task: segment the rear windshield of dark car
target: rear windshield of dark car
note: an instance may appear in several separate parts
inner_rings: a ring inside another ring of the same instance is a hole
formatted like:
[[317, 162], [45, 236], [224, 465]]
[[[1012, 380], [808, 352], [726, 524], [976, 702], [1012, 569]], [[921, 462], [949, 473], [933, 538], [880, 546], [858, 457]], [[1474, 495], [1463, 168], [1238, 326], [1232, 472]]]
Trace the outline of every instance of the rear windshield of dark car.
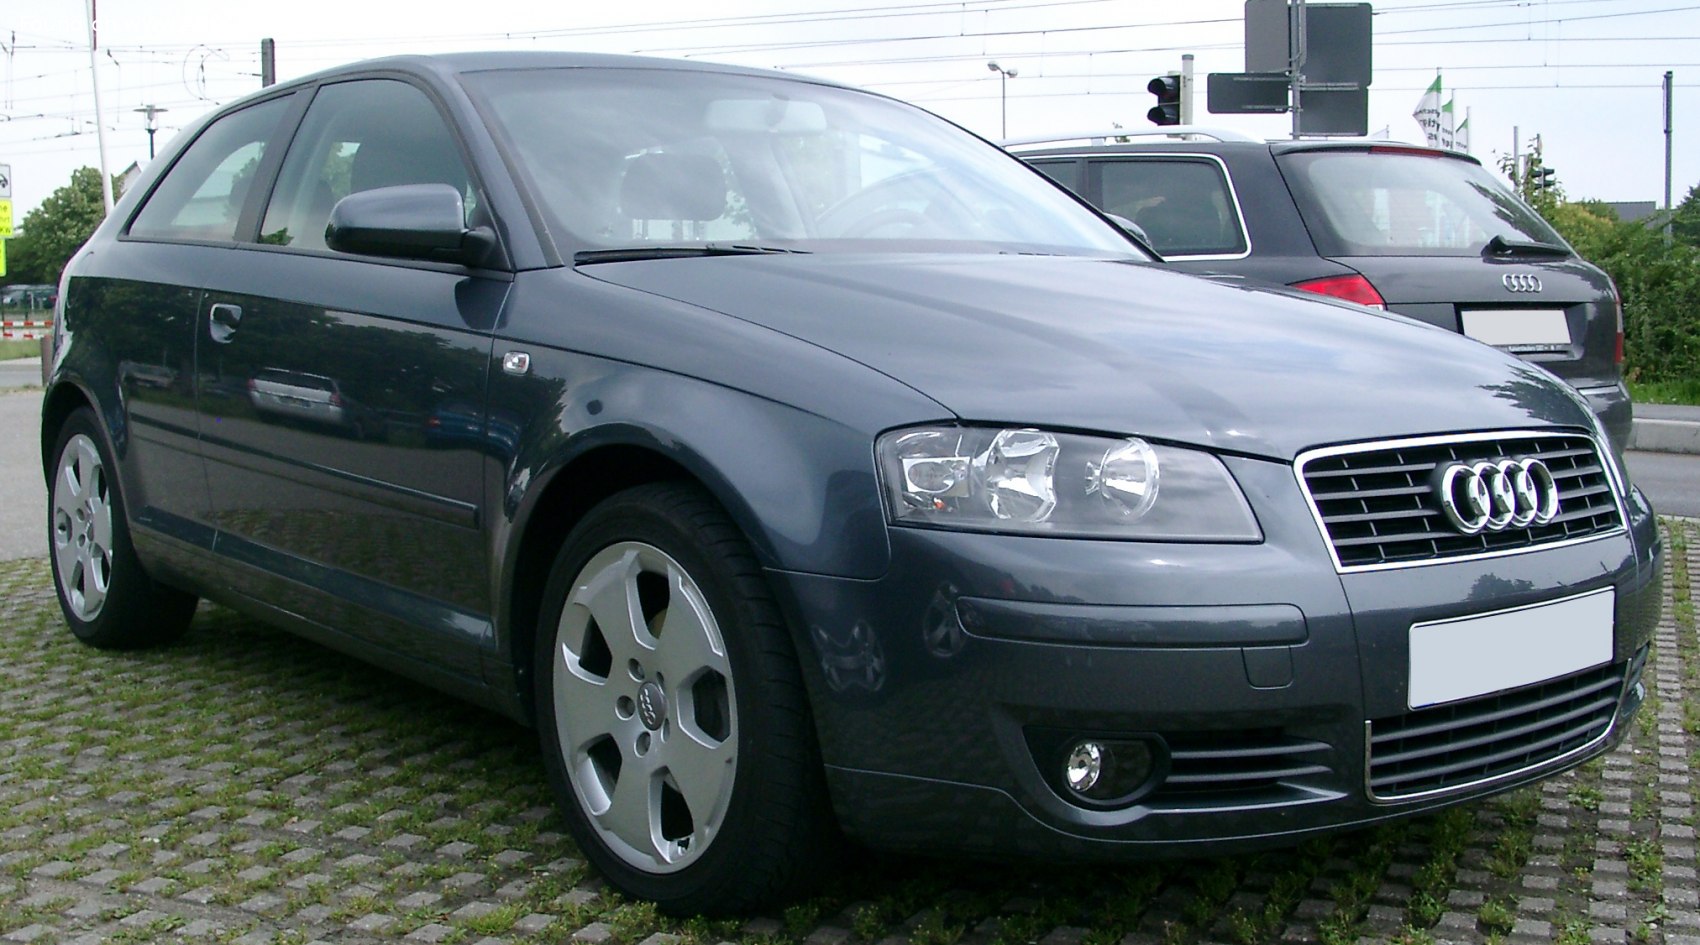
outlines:
[[1323, 256], [1477, 256], [1496, 235], [1508, 240], [1565, 245], [1551, 227], [1484, 168], [1471, 161], [1437, 155], [1370, 150], [1366, 151], [1297, 151], [1278, 156], [1278, 161], [1317, 248]]

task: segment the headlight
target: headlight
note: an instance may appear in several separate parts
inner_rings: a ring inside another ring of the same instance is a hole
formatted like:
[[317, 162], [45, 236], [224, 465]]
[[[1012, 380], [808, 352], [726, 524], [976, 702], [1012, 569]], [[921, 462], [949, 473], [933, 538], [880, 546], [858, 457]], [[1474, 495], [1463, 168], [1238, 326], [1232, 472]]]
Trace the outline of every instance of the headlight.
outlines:
[[894, 523], [945, 528], [1065, 536], [1177, 541], [1256, 542], [1262, 537], [1248, 503], [1222, 463], [1210, 453], [1149, 443], [1137, 437], [1119, 439], [1047, 432], [1035, 429], [938, 426], [893, 431], [881, 436], [876, 445], [888, 505]]

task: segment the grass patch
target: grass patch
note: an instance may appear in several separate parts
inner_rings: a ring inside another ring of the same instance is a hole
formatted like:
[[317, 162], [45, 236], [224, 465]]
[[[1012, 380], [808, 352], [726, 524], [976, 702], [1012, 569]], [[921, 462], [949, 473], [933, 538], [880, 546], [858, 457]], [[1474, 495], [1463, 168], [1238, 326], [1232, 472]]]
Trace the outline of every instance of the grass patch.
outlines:
[[1700, 405], [1700, 378], [1680, 378], [1682, 379], [1646, 382], [1628, 381], [1627, 385], [1630, 391], [1632, 399], [1637, 402], [1659, 404]]
[[[39, 356], [41, 352], [41, 345], [39, 340], [23, 339], [25, 340], [3, 339], [0, 343], [0, 360], [14, 360]], [[6, 318], [12, 318], [9, 314]]]

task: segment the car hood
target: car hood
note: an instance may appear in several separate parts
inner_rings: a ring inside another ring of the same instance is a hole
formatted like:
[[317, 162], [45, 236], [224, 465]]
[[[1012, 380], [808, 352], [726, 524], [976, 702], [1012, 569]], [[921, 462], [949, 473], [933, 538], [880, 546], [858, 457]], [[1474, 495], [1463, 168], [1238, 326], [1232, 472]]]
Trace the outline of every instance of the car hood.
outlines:
[[1590, 426], [1575, 397], [1543, 370], [1447, 331], [1367, 309], [1239, 285], [1225, 285], [1148, 265], [1070, 257], [967, 255], [777, 255], [647, 260], [582, 266], [580, 273], [756, 323], [851, 358], [922, 393], [965, 420], [1130, 434], [1288, 460], [1310, 446], [1399, 436], [1548, 425]]

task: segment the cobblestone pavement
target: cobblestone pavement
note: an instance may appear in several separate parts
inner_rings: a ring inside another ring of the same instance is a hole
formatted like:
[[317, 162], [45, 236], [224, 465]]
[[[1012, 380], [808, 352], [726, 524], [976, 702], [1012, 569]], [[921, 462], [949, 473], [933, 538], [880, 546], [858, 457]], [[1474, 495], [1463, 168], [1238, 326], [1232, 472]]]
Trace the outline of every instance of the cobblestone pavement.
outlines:
[[556, 942], [711, 945], [730, 940], [775, 945], [1133, 945], [1145, 943], [1632, 942], [1700, 945], [1693, 778], [1700, 756], [1700, 669], [1690, 577], [1700, 569], [1700, 523], [1669, 520], [1672, 568], [1649, 681], [1651, 696], [1621, 750], [1567, 775], [1507, 796], [1275, 853], [1104, 869], [865, 858], [828, 881], [820, 894], [773, 915], [744, 921], [673, 920], [607, 892], [581, 862], [551, 809], [532, 735], [514, 724], [217, 608], [205, 607], [184, 641], [160, 651], [111, 655], [77, 645], [62, 625], [42, 559], [0, 564], [0, 942]]

